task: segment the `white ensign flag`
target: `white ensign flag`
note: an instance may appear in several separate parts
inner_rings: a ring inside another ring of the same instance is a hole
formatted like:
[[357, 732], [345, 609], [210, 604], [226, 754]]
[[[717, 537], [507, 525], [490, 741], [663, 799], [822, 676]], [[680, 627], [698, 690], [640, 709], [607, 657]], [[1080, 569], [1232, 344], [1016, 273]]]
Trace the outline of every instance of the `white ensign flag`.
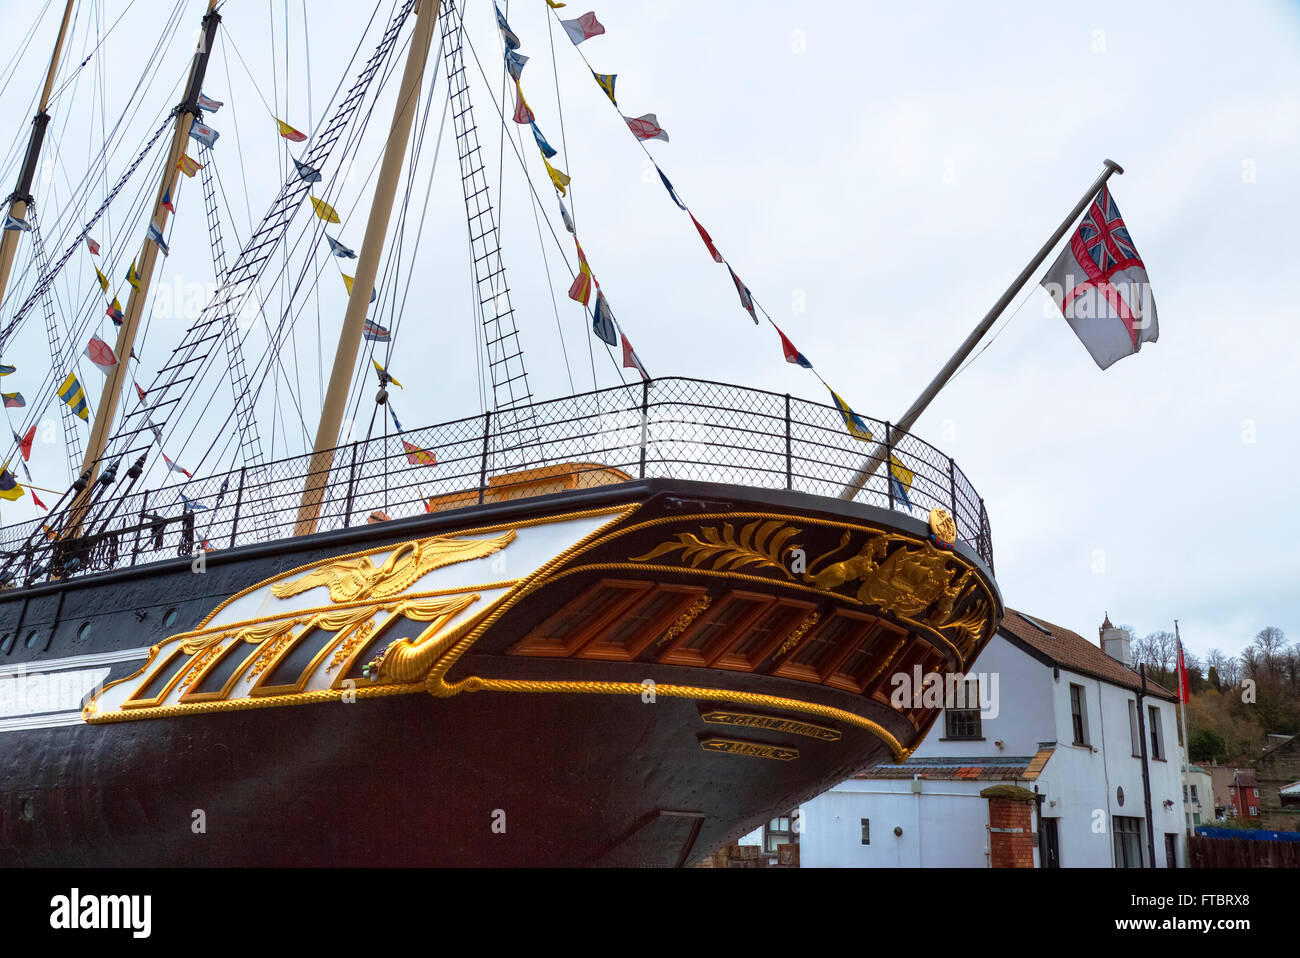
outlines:
[[1041, 280], [1041, 284], [1051, 296], [1069, 324], [1101, 369], [1105, 369], [1122, 357], [1138, 352], [1142, 344], [1158, 340], [1157, 314], [1144, 264], [1137, 252], [1108, 187], [1103, 187], [1094, 199], [1066, 247]]

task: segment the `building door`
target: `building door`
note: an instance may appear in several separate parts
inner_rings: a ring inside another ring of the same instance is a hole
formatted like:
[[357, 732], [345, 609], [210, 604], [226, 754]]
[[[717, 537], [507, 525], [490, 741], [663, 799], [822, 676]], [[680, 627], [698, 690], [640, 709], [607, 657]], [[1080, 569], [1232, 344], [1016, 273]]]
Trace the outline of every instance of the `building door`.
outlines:
[[1178, 868], [1177, 856], [1178, 838], [1176, 833], [1165, 833], [1165, 845], [1167, 868]]
[[1044, 868], [1060, 868], [1059, 847], [1058, 818], [1041, 818], [1042, 833], [1040, 855], [1040, 865]]

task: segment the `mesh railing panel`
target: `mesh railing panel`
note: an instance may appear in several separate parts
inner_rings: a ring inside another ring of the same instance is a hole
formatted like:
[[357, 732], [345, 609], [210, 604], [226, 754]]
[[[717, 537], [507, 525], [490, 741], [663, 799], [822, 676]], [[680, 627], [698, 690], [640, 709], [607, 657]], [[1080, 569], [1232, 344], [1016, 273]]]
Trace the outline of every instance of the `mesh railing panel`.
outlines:
[[[852, 500], [925, 518], [932, 507], [947, 508], [956, 520], [957, 537], [992, 566], [991, 532], [981, 498], [950, 457], [912, 434], [899, 435], [886, 422], [860, 417], [871, 439], [851, 436], [838, 409], [784, 395], [700, 380], [666, 379], [602, 390], [338, 446], [328, 467], [317, 531], [364, 525], [375, 511], [394, 518], [439, 509], [550, 491], [557, 473], [569, 487], [604, 483], [621, 478], [678, 478], [844, 498], [860, 474], [866, 473]], [[311, 460], [307, 455], [220, 475], [199, 477], [158, 489], [136, 492], [122, 473], [112, 487], [97, 486], [97, 497], [77, 537], [69, 535], [66, 508], [45, 519], [0, 530], [0, 579], [9, 586], [86, 573], [293, 536]]]

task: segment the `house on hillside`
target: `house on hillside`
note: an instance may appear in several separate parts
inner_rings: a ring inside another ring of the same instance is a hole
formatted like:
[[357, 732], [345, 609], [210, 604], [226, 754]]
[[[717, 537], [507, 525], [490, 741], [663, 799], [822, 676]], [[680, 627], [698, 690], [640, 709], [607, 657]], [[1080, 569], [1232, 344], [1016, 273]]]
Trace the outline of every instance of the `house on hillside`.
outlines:
[[1212, 777], [1204, 768], [1191, 764], [1184, 779], [1184, 796], [1186, 825], [1189, 829], [1199, 825], [1214, 823], [1215, 817]]
[[1261, 827], [1268, 830], [1300, 832], [1300, 736], [1293, 736], [1271, 745], [1254, 765], [1259, 798], [1258, 803], [1261, 816]]

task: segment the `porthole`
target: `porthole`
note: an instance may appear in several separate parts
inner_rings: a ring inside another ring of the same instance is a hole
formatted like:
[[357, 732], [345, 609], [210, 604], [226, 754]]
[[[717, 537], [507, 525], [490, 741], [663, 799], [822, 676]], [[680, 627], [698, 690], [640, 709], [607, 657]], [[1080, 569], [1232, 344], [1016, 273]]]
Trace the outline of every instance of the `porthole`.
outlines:
[[15, 635], [11, 633], [6, 633], [0, 641], [0, 652], [6, 655], [11, 653], [14, 643]]
[[163, 620], [164, 627], [171, 627], [176, 621], [178, 614], [178, 610], [173, 607], [168, 610], [164, 615]]
[[78, 628], [77, 637], [78, 641], [86, 642], [91, 630], [91, 623], [87, 620]]
[[30, 649], [35, 647], [39, 634], [38, 630], [32, 630], [26, 638], [25, 643], [26, 648]]

